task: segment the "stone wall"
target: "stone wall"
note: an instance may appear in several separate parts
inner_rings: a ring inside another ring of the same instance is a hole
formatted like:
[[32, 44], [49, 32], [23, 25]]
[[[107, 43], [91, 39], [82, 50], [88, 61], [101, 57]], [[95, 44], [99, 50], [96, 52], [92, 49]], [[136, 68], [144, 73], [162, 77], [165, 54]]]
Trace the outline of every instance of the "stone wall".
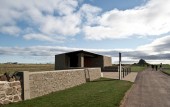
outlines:
[[86, 73], [85, 69], [79, 69], [61, 70], [53, 71], [35, 72], [30, 72], [29, 75], [29, 79], [30, 95], [30, 99], [33, 98], [44, 95], [49, 94], [49, 93], [57, 91], [62, 90], [76, 86], [81, 84], [86, 83], [88, 77], [86, 76], [89, 76], [89, 80], [91, 81], [97, 79], [101, 77], [101, 69], [99, 68], [86, 68], [87, 71], [88, 69], [88, 73]]
[[21, 85], [20, 81], [15, 81], [11, 82], [5, 81], [0, 81], [0, 106], [2, 104], [6, 104], [14, 102], [17, 102], [22, 100], [21, 98], [22, 88], [21, 90]]
[[64, 70], [48, 71], [36, 72], [32, 72], [26, 71], [18, 72], [18, 76], [22, 77], [20, 78], [22, 82], [18, 81], [9, 82], [7, 81], [0, 81], [0, 105], [2, 104], [6, 104], [14, 102], [18, 102], [18, 101], [30, 99], [48, 94], [52, 92], [53, 92], [66, 89], [69, 88], [85, 83], [89, 81], [92, 81], [101, 77], [101, 68], [84, 68], [80, 69], [74, 69]]
[[[89, 71], [89, 80], [92, 81], [100, 78], [101, 76], [101, 68], [87, 68], [87, 71]], [[86, 70], [86, 69], [85, 68], [85, 70]]]
[[85, 77], [84, 70], [82, 69], [74, 69], [70, 70], [62, 70], [54, 71], [38, 72], [34, 72], [30, 73], [29, 77], [30, 85], [30, 98], [34, 98], [40, 96], [53, 92], [66, 89], [67, 88], [68, 88], [85, 83], [86, 82]]

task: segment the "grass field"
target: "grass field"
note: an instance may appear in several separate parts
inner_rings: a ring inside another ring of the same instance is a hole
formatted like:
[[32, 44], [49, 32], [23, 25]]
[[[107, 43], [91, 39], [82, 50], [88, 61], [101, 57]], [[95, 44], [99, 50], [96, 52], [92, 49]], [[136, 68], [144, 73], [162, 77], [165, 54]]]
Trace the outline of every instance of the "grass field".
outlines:
[[169, 64], [165, 64], [161, 67], [163, 67], [163, 72], [164, 72], [170, 75], [170, 65]]
[[117, 80], [105, 79], [104, 78], [93, 82], [89, 82], [85, 84], [61, 91], [52, 93], [48, 95], [25, 101], [11, 104], [2, 106], [3, 107], [119, 107], [120, 102], [124, 96], [126, 91], [131, 87], [132, 83], [130, 82]]
[[[2, 74], [6, 72], [13, 73], [11, 72], [20, 71], [31, 71], [29, 72], [38, 71], [49, 71], [54, 70], [54, 64], [0, 64], [0, 74]], [[131, 68], [132, 72], [138, 72], [144, 70], [146, 67], [136, 65], [132, 65]]]
[[30, 72], [35, 71], [45, 71], [54, 70], [54, 64], [0, 64], [0, 74], [2, 74], [6, 72], [10, 72], [21, 71], [32, 71]]
[[134, 72], [139, 72], [145, 70], [147, 68], [145, 66], [133, 65], [131, 67], [131, 71]]
[[170, 69], [168, 70], [162, 71], [170, 75]]

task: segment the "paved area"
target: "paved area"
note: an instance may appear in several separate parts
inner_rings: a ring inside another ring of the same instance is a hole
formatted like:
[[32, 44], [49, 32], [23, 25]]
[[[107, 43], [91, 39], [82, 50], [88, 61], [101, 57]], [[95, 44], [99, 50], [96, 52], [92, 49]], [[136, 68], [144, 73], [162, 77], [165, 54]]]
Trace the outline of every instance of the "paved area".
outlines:
[[136, 77], [138, 73], [136, 72], [132, 72], [130, 73], [121, 80], [123, 80], [133, 82], [135, 82]]
[[147, 69], [147, 70], [138, 73], [136, 80], [134, 85], [125, 99], [125, 101], [123, 105], [123, 107], [170, 107], [170, 76], [166, 75], [159, 71], [152, 71], [151, 69]]
[[115, 79], [119, 79], [119, 73], [117, 72], [102, 72], [103, 77], [108, 78]]
[[[117, 72], [102, 72], [103, 77], [115, 79], [119, 79], [119, 73]], [[123, 80], [130, 81], [130, 82], [134, 82], [136, 78], [137, 74], [137, 72], [132, 72], [128, 74], [128, 75], [121, 79]]]

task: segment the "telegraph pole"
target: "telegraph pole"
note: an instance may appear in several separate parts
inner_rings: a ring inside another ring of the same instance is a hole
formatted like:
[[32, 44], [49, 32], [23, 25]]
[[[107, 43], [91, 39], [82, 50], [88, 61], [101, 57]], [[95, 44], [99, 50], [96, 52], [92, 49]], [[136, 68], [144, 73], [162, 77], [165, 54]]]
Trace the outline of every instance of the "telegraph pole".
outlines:
[[121, 70], [122, 70], [121, 67], [121, 53], [119, 53], [119, 79], [120, 81], [122, 76], [121, 73], [122, 75]]

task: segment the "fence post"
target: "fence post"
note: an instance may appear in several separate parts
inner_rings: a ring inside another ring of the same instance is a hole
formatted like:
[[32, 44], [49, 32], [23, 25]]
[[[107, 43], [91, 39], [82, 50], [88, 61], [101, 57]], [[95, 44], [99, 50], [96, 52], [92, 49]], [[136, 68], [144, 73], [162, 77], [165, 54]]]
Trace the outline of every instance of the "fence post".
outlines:
[[129, 68], [127, 67], [126, 75], [128, 75]]
[[122, 74], [121, 71], [122, 73], [121, 61], [121, 53], [119, 53], [119, 80], [123, 79], [122, 78]]

